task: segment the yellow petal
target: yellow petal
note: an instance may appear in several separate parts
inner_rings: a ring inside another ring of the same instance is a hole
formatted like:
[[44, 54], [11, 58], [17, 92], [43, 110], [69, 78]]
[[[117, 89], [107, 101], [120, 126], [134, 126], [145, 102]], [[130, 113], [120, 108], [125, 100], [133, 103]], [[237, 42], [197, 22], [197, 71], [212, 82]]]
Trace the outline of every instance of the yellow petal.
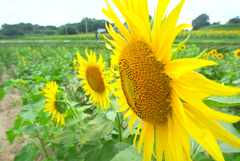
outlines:
[[141, 128], [142, 124], [142, 119], [140, 119], [136, 133], [133, 141], [134, 148], [135, 148], [135, 144], [136, 142], [137, 136]]
[[199, 68], [206, 66], [213, 65], [219, 65], [215, 62], [210, 60], [197, 59], [191, 58], [183, 58], [181, 59], [177, 59], [170, 62], [165, 66], [164, 71], [169, 77], [174, 78], [178, 78], [183, 74], [187, 72], [192, 71]]
[[143, 160], [146, 161], [151, 161], [152, 151], [153, 153], [154, 137], [154, 125], [150, 124], [149, 123], [146, 129], [146, 133], [144, 137], [144, 143], [143, 156]]
[[130, 109], [129, 109], [124, 116], [123, 120], [124, 119], [128, 117], [132, 114], [133, 114], [133, 111]]
[[192, 71], [187, 73], [186, 73], [182, 75], [180, 79], [182, 79], [183, 80], [192, 85], [191, 86], [198, 92], [199, 92], [211, 95], [224, 96], [230, 96], [238, 94], [240, 94], [240, 88], [226, 86], [215, 82], [206, 78], [202, 75], [196, 72]]
[[240, 121], [240, 117], [231, 115], [216, 111], [210, 108], [203, 103], [198, 97], [196, 92], [192, 91], [187, 88], [183, 87], [185, 86], [176, 81], [171, 81], [170, 83], [173, 89], [179, 97], [191, 105], [195, 106], [196, 107], [202, 111], [207, 117], [212, 118], [219, 121], [229, 123], [234, 123]]

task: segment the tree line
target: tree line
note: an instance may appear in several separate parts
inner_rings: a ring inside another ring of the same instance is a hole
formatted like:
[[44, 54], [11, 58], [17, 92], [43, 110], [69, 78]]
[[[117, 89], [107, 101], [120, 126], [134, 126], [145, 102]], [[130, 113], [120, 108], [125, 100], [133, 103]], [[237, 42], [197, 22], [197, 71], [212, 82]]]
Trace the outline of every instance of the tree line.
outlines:
[[[209, 21], [210, 19], [208, 15], [206, 14], [202, 14], [200, 15], [196, 18], [193, 21], [192, 19], [193, 30], [197, 30], [201, 28], [202, 27], [208, 26], [211, 25]], [[237, 17], [231, 19], [225, 24], [240, 24], [240, 18], [238, 15]], [[220, 24], [220, 22], [215, 22], [212, 24]]]
[[69, 23], [58, 27], [51, 25], [45, 26], [41, 26], [37, 24], [34, 25], [30, 23], [22, 23], [10, 25], [11, 24], [3, 24], [1, 28], [0, 33], [1, 35], [10, 36], [23, 36], [27, 34], [31, 34], [36, 35], [34, 34], [43, 35], [58, 35], [56, 34], [62, 35], [69, 34], [67, 35], [72, 35], [86, 32], [86, 28], [85, 19], [86, 19], [87, 23], [87, 28], [88, 32], [98, 32], [96, 31], [100, 28], [104, 28], [105, 30], [105, 21], [108, 25], [109, 23], [109, 22], [105, 20], [98, 20], [94, 18], [84, 18], [80, 22], [76, 23]]

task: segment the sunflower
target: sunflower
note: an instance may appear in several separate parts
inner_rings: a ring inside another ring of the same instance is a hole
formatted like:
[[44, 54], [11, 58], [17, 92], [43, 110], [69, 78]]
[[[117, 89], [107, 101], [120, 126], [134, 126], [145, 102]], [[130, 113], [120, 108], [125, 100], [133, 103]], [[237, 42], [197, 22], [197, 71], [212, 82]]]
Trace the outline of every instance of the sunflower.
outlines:
[[186, 48], [185, 44], [184, 46], [183, 44], [180, 48], [181, 51], [184, 51]]
[[87, 61], [83, 58], [81, 56], [78, 52], [77, 54], [78, 60], [76, 60], [76, 64], [78, 71], [79, 74], [76, 76], [84, 80], [80, 84], [84, 84], [83, 89], [88, 92], [86, 92], [86, 95], [90, 95], [89, 99], [91, 102], [91, 99], [95, 105], [96, 103], [98, 110], [100, 105], [101, 111], [103, 108], [103, 106], [106, 111], [111, 102], [109, 98], [108, 98], [111, 91], [113, 94], [113, 85], [110, 85], [109, 82], [114, 79], [106, 75], [110, 72], [104, 72], [105, 65], [106, 63], [102, 61], [102, 56], [100, 53], [98, 62], [96, 59], [96, 54], [91, 51], [89, 56], [86, 48], [85, 52], [88, 59], [88, 61]]
[[26, 63], [25, 57], [23, 55], [22, 60], [23, 58], [23, 63]]
[[208, 52], [208, 56], [211, 57], [213, 56], [213, 54], [210, 50], [210, 52]]
[[60, 124], [60, 126], [65, 125], [65, 117], [67, 116], [66, 112], [67, 106], [67, 104], [63, 102], [63, 95], [61, 91], [59, 90], [58, 89], [58, 84], [55, 83], [57, 82], [50, 82], [46, 84], [46, 89], [44, 90], [45, 94], [44, 95], [46, 98], [45, 102], [46, 100], [45, 107], [46, 105], [44, 112], [48, 112], [49, 110], [49, 114], [52, 116], [51, 120], [55, 118], [56, 125], [58, 125], [59, 122]]
[[240, 49], [239, 49], [235, 51], [234, 55], [236, 58], [240, 58]]
[[190, 155], [190, 136], [194, 139], [216, 159], [220, 161], [224, 160], [223, 156], [217, 143], [216, 139], [223, 141], [235, 147], [240, 148], [240, 140], [232, 135], [219, 125], [216, 121], [220, 121], [230, 123], [238, 122], [240, 117], [230, 115], [215, 111], [205, 105], [201, 100], [211, 95], [224, 96], [236, 95], [240, 93], [240, 88], [228, 87], [217, 83], [206, 78], [193, 70], [202, 67], [212, 65], [218, 65], [214, 61], [191, 58], [185, 58], [172, 60], [172, 44], [179, 32], [185, 28], [191, 28], [192, 26], [188, 24], [181, 24], [175, 28], [184, 0], [182, 0], [166, 17], [165, 12], [169, 2], [163, 0], [158, 2], [155, 18], [152, 28], [150, 28], [149, 21], [148, 5], [146, 0], [137, 1], [133, 0], [112, 0], [125, 19], [129, 28], [129, 31], [121, 22], [107, 0], [106, 1], [108, 8], [102, 10], [105, 15], [112, 20], [120, 31], [121, 35], [116, 33], [111, 25], [107, 26], [108, 33], [112, 36], [115, 41], [107, 40], [116, 48], [112, 49], [116, 57], [120, 78], [116, 83], [119, 89], [115, 92], [119, 98], [118, 105], [121, 105], [119, 112], [127, 111], [123, 118], [130, 116], [129, 126], [132, 134], [132, 128], [137, 119], [140, 118], [134, 141], [134, 146], [139, 132], [141, 130], [138, 145], [138, 150], [140, 154], [143, 144], [143, 161], [150, 161], [153, 153], [159, 161], [161, 161], [164, 153], [165, 161], [191, 160]]
[[208, 58], [208, 54], [206, 52], [203, 56], [204, 59], [207, 59]]
[[217, 50], [216, 49], [212, 49], [211, 51], [213, 55], [213, 56], [217, 55]]
[[223, 57], [224, 57], [222, 53], [218, 53], [220, 54], [217, 54], [217, 59], [223, 59]]

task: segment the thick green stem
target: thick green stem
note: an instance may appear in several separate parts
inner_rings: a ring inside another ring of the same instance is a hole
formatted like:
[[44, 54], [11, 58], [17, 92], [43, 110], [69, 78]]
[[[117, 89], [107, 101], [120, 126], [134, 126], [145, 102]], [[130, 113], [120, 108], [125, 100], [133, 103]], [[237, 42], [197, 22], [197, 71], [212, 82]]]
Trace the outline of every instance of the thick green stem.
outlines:
[[48, 159], [48, 154], [47, 153], [44, 145], [38, 134], [37, 133], [37, 138], [38, 138], [43, 148], [45, 154]]
[[65, 101], [68, 105], [72, 111], [75, 117], [78, 118], [78, 117], [73, 108], [69, 102], [70, 101]]
[[196, 159], [194, 158], [199, 154], [197, 153], [200, 147], [200, 145], [198, 145], [197, 149], [195, 151], [193, 157], [192, 155], [192, 160]]
[[123, 142], [122, 133], [122, 123], [121, 122], [119, 113], [117, 112], [118, 128], [119, 134], [119, 138], [120, 142]]

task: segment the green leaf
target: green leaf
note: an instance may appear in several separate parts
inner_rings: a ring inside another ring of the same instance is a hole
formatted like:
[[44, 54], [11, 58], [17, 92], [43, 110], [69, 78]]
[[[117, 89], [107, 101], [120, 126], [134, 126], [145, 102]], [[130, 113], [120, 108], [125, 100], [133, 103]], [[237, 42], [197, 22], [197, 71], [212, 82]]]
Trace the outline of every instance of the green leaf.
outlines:
[[83, 139], [82, 137], [81, 143], [83, 143], [89, 140], [91, 141], [100, 139], [108, 135], [113, 129], [115, 125], [115, 122], [111, 120], [107, 119], [106, 114], [102, 113], [98, 115], [98, 117], [93, 120], [89, 122], [84, 132]]
[[205, 104], [210, 107], [220, 107], [233, 106], [240, 105], [240, 95], [235, 95], [233, 96], [227, 96], [229, 97], [223, 96], [225, 97], [221, 96], [212, 96], [205, 100], [204, 101]]
[[8, 92], [12, 86], [23, 81], [22, 79], [14, 80], [15, 79], [10, 79], [6, 81], [3, 88], [0, 89], [0, 99], [1, 101], [3, 97], [4, 99], [4, 97]]
[[0, 150], [1, 150], [3, 146], [0, 144]]
[[32, 102], [27, 104], [25, 108], [20, 111], [19, 115], [27, 119], [33, 123], [34, 123], [34, 120], [38, 114], [38, 110], [43, 106], [45, 101], [44, 96], [40, 95], [34, 95], [30, 98], [32, 98]]
[[95, 141], [89, 141], [85, 143], [81, 149], [80, 154], [80, 158], [84, 158], [85, 160], [86, 161], [96, 161], [100, 159], [101, 157], [101, 152], [103, 145], [103, 141], [99, 140]]
[[45, 158], [41, 161], [54, 161], [54, 158], [50, 157], [49, 158]]
[[25, 126], [21, 128], [21, 131], [27, 135], [37, 134], [38, 133], [37, 129], [37, 125], [33, 124], [32, 124]]
[[63, 160], [64, 158], [64, 157], [68, 151], [71, 147], [75, 147], [75, 144], [63, 144], [65, 145], [57, 146], [56, 151], [56, 158], [59, 160]]
[[204, 158], [200, 160], [198, 161], [215, 161], [211, 158]]
[[39, 152], [41, 152], [41, 149], [33, 143], [31, 142], [29, 143], [21, 149], [17, 155], [15, 156], [14, 161], [34, 161], [34, 160]]
[[116, 97], [112, 97], [110, 98], [111, 102], [110, 105], [113, 111], [117, 112], [118, 110], [119, 112], [120, 106], [117, 105], [118, 99], [114, 98]]
[[65, 161], [84, 161], [84, 159], [82, 158], [80, 158], [80, 152], [77, 151], [75, 147], [71, 147], [71, 149], [70, 147], [66, 154], [64, 158]]
[[16, 120], [15, 118], [15, 123], [12, 129], [11, 129], [7, 131], [6, 132], [7, 138], [9, 141], [11, 145], [14, 140], [14, 138], [18, 135], [14, 134], [13, 133], [14, 130], [18, 130], [21, 124], [21, 122], [23, 118], [18, 115], [17, 118]]
[[32, 79], [37, 81], [37, 83], [42, 82], [40, 81], [45, 82], [47, 82], [45, 83], [50, 82], [48, 80], [44, 78], [37, 75], [35, 75]]
[[130, 147], [126, 148], [122, 151], [117, 154], [111, 161], [142, 161], [143, 159], [142, 155], [139, 155], [137, 151], [137, 148], [135, 149], [132, 144]]
[[129, 144], [121, 142], [117, 142], [114, 140], [109, 140], [105, 142], [102, 149], [101, 156], [101, 160], [104, 161], [109, 161], [117, 154], [121, 151], [130, 146]]
[[176, 58], [181, 46], [185, 44], [189, 38], [190, 37], [190, 33], [189, 35], [184, 41], [179, 43], [180, 44], [172, 44], [172, 60], [174, 60]]
[[79, 142], [81, 138], [79, 135], [70, 130], [66, 130], [68, 131], [64, 131], [55, 137], [55, 138], [52, 142], [56, 144], [67, 144], [77, 142]]

